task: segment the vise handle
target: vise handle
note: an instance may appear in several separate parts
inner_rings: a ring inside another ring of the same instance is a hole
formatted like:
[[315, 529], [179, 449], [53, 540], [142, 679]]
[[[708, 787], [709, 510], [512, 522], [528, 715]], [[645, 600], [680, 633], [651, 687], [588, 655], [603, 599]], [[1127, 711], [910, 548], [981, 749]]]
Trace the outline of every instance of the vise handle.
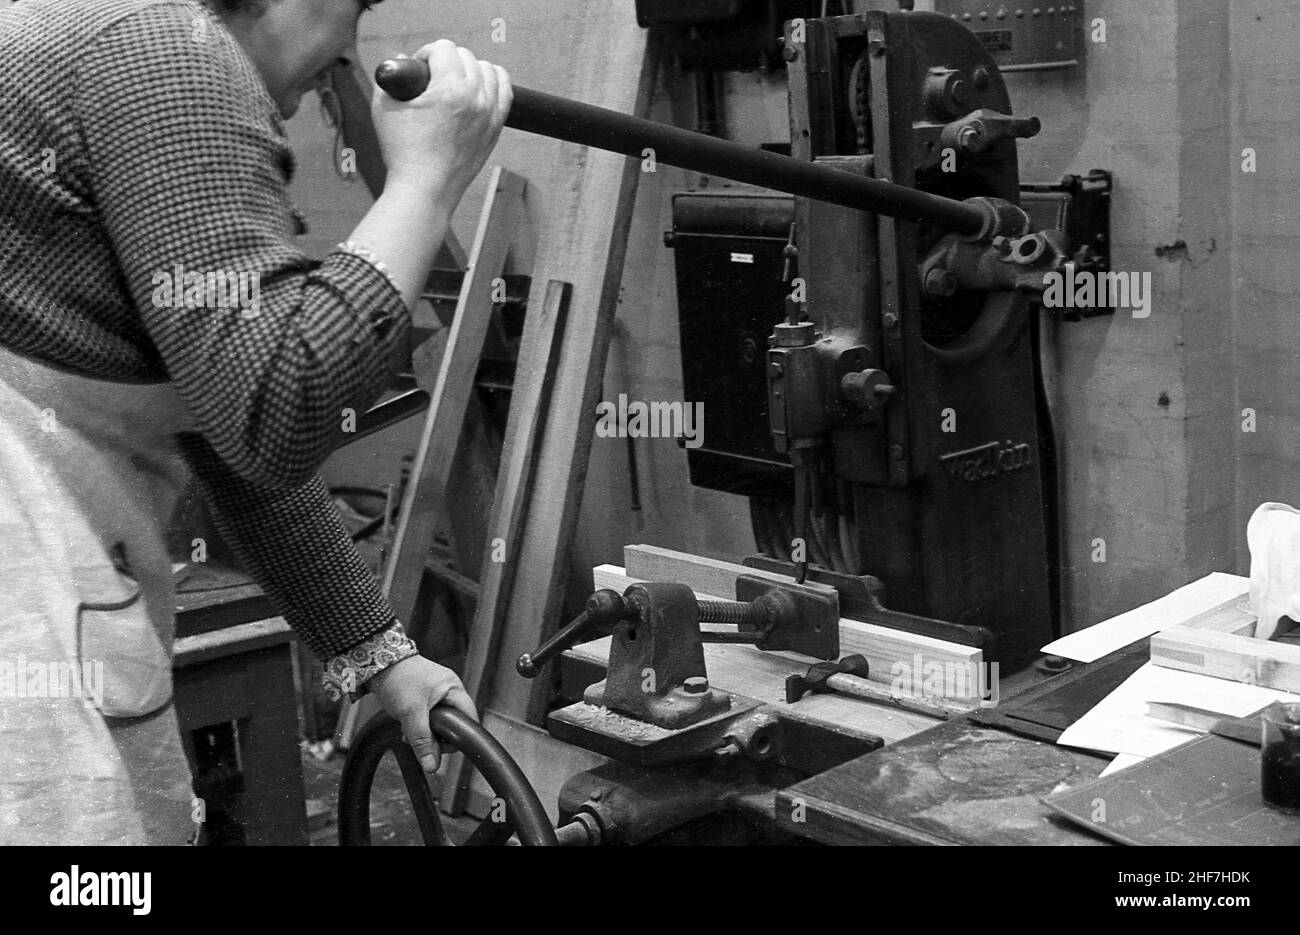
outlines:
[[553, 658], [587, 637], [608, 635], [617, 622], [627, 618], [632, 612], [618, 593], [609, 589], [602, 589], [591, 595], [583, 612], [534, 651], [522, 654], [516, 662], [516, 670], [521, 677], [533, 679], [540, 673], [541, 667]]

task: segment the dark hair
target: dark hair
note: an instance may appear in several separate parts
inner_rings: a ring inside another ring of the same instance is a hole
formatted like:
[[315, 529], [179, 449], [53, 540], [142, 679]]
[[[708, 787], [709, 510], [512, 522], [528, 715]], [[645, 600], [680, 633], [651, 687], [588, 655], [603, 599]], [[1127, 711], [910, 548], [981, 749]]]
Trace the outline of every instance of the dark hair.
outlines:
[[246, 11], [251, 11], [261, 7], [266, 0], [202, 0], [205, 4], [219, 14], [226, 16]]
[[[225, 15], [232, 15], [244, 12], [255, 12], [265, 5], [266, 0], [202, 0], [218, 14]], [[359, 0], [364, 9], [368, 10], [382, 0]]]

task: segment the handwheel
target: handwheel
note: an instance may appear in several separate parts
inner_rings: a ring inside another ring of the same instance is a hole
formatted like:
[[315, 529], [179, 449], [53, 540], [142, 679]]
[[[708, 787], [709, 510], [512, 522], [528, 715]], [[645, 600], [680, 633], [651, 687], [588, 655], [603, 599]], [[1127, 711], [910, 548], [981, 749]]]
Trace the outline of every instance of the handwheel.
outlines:
[[[506, 806], [505, 821], [484, 820], [464, 843], [468, 845], [502, 845], [516, 832], [523, 845], [559, 845], [556, 833], [535, 790], [502, 745], [468, 716], [452, 708], [438, 707], [430, 712], [431, 729], [445, 750], [452, 748], [467, 756]], [[398, 762], [426, 846], [453, 844], [444, 830], [425, 776], [413, 751], [403, 739], [400, 723], [385, 714], [371, 719], [356, 738], [345, 761], [339, 791], [339, 841], [342, 846], [370, 846], [370, 792], [382, 756], [391, 751]]]

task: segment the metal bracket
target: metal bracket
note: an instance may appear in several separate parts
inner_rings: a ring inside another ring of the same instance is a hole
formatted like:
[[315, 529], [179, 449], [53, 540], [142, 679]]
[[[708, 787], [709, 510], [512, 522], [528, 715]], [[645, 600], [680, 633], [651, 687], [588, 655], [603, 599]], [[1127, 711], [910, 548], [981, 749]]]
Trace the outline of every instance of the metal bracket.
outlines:
[[646, 583], [629, 586], [623, 597], [633, 614], [617, 623], [613, 630], [607, 679], [589, 687], [584, 697], [589, 706], [603, 707], [662, 729], [678, 729], [700, 722], [729, 709], [731, 703], [729, 695], [709, 688], [699, 626], [699, 607], [692, 589], [678, 584]]
[[[777, 591], [788, 604], [784, 612], [776, 615], [774, 625], [763, 639], [756, 643], [757, 648], [766, 651], [789, 651], [821, 659], [836, 659], [839, 654], [839, 601], [835, 595], [794, 584], [778, 582], [756, 576], [741, 576], [736, 580], [736, 600], [751, 602]], [[742, 625], [742, 632], [748, 629]]]
[[[839, 595], [839, 612], [844, 617], [893, 629], [987, 650], [992, 647], [994, 636], [988, 628], [958, 624], [887, 609], [883, 604], [885, 589], [883, 583], [872, 575], [856, 576], [838, 573], [816, 566], [809, 566], [808, 581], [834, 587]], [[795, 567], [791, 563], [761, 555], [753, 555], [743, 559], [744, 566], [791, 576]]]
[[[1111, 268], [1110, 212], [1113, 177], [1108, 170], [1093, 169], [1086, 176], [1066, 175], [1058, 183], [1021, 183], [1022, 206], [1036, 230], [1053, 229], [1063, 231], [1067, 236], [1070, 259], [1078, 272], [1107, 273]], [[1060, 317], [1068, 322], [1115, 313], [1114, 308], [1059, 309]]]
[[732, 743], [748, 748], [750, 757], [764, 759], [776, 756], [781, 749], [779, 722], [754, 700], [735, 698], [728, 708], [689, 726], [668, 728], [602, 708], [587, 702], [577, 703], [551, 713], [547, 720], [547, 730], [554, 738], [636, 766], [654, 767], [713, 758]]

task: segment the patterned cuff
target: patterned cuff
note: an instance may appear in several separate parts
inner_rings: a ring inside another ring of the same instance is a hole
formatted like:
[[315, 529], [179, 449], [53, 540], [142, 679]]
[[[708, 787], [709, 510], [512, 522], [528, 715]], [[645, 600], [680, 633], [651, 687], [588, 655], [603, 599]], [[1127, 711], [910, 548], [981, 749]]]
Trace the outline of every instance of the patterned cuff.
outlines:
[[418, 654], [417, 646], [405, 633], [400, 624], [394, 623], [391, 627], [378, 633], [362, 642], [346, 653], [333, 657], [326, 662], [323, 679], [323, 686], [328, 698], [338, 701], [345, 693], [355, 698], [361, 693], [366, 682], [373, 676], [394, 664]]
[[383, 261], [367, 247], [354, 241], [349, 240], [338, 245], [337, 249], [342, 252], [350, 254], [364, 260], [373, 266], [396, 288], [393, 275]]

